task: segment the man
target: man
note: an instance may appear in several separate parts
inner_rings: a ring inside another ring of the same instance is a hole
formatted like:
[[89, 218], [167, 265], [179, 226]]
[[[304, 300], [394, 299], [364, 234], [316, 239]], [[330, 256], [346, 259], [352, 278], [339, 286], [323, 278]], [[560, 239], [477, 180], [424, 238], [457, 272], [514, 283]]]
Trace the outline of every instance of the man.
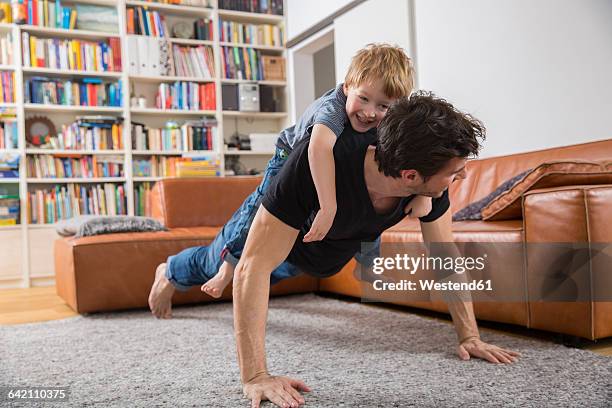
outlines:
[[[478, 121], [456, 110], [448, 103], [431, 95], [419, 93], [392, 106], [378, 128], [378, 141], [372, 133], [360, 134], [348, 128], [338, 140], [334, 149], [336, 164], [337, 213], [330, 231], [322, 241], [304, 243], [303, 239], [318, 209], [317, 194], [308, 165], [308, 139], [296, 147], [265, 196], [252, 224], [242, 257], [236, 268], [233, 287], [234, 320], [239, 362], [245, 395], [252, 400], [252, 406], [258, 407], [261, 400], [269, 400], [280, 407], [296, 407], [305, 402], [299, 391], [310, 391], [300, 380], [270, 375], [267, 370], [264, 344], [271, 272], [286, 260], [304, 272], [319, 277], [330, 276], [338, 272], [360, 248], [361, 242], [371, 242], [381, 233], [404, 218], [403, 207], [417, 194], [433, 197], [431, 213], [421, 219], [421, 229], [425, 243], [453, 242], [448, 187], [454, 180], [464, 178], [467, 157], [476, 155], [480, 146], [478, 139], [484, 137], [484, 129]], [[448, 303], [459, 340], [458, 353], [463, 361], [475, 356], [496, 363], [511, 363], [519, 356], [515, 353], [480, 341], [471, 303], [466, 300]]]

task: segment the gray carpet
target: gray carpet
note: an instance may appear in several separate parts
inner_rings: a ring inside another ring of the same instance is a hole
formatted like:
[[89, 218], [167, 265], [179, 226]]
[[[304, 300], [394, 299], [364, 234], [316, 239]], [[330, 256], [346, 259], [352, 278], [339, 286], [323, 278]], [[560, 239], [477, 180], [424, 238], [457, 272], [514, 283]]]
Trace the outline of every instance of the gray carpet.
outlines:
[[[580, 406], [599, 407], [610, 406], [611, 395], [612, 358], [548, 343], [486, 332], [483, 339], [524, 353], [523, 358], [513, 366], [494, 365], [478, 360], [463, 362], [454, 355], [455, 339], [452, 326], [446, 322], [377, 307], [307, 295], [272, 298], [268, 330], [269, 367], [273, 373], [294, 376], [303, 380], [314, 390], [306, 396], [307, 407], [447, 407], [512, 406], [519, 407]], [[242, 397], [238, 368], [235, 360], [231, 304], [219, 304], [176, 308], [174, 320], [158, 321], [145, 311], [93, 315], [45, 323], [0, 327], [0, 385], [70, 386], [70, 403], [53, 404], [45, 403], [39, 406], [149, 407], [154, 406], [247, 407], [249, 403]]]

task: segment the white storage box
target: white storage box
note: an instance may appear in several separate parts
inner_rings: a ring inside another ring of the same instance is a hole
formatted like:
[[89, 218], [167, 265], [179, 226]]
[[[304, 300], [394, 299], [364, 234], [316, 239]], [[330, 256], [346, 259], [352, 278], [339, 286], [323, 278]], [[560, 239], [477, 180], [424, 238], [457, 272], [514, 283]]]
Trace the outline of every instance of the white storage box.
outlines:
[[253, 133], [249, 135], [250, 139], [250, 145], [252, 151], [263, 152], [274, 152], [276, 143], [279, 136], [279, 133]]

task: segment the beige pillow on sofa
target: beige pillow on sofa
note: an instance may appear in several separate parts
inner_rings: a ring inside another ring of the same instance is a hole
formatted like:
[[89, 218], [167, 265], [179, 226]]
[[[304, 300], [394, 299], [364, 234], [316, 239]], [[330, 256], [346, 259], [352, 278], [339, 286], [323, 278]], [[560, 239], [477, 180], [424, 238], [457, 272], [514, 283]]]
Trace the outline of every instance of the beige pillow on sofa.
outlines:
[[506, 220], [522, 218], [522, 196], [528, 191], [536, 189], [575, 185], [612, 184], [612, 162], [601, 162], [577, 160], [565, 160], [561, 161], [546, 162], [531, 170], [522, 180], [518, 182], [509, 190], [500, 195], [481, 210], [483, 220]]

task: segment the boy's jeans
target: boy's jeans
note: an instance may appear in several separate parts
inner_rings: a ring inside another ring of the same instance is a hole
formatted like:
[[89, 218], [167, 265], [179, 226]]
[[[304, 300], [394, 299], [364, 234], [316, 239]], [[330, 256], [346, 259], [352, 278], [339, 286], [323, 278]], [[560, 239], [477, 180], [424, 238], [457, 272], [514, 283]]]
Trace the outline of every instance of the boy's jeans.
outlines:
[[[209, 246], [194, 247], [186, 249], [176, 255], [168, 257], [166, 272], [166, 277], [178, 290], [188, 290], [191, 286], [203, 284], [216, 275], [221, 265], [224, 260], [236, 266], [242, 253], [251, 224], [264, 195], [275, 176], [279, 173], [287, 158], [287, 153], [282, 149], [276, 147], [276, 152], [265, 169], [263, 180], [257, 188], [243, 203], [221, 230]], [[289, 262], [284, 262], [271, 273], [271, 285], [283, 279], [295, 276], [301, 272]], [[358, 262], [365, 266], [372, 266], [374, 257], [378, 256], [380, 237], [374, 244], [367, 247], [362, 246], [362, 251], [355, 256]]]
[[[251, 224], [265, 192], [273, 179], [279, 172], [287, 157], [286, 151], [276, 147], [276, 152], [265, 169], [263, 180], [257, 188], [243, 203], [221, 230], [210, 245], [188, 248], [176, 255], [168, 257], [166, 272], [166, 277], [178, 290], [188, 290], [191, 286], [203, 284], [216, 275], [224, 259], [235, 266], [242, 252]], [[299, 271], [291, 264], [284, 262], [273, 271], [271, 277], [271, 285], [283, 279], [298, 275]]]

